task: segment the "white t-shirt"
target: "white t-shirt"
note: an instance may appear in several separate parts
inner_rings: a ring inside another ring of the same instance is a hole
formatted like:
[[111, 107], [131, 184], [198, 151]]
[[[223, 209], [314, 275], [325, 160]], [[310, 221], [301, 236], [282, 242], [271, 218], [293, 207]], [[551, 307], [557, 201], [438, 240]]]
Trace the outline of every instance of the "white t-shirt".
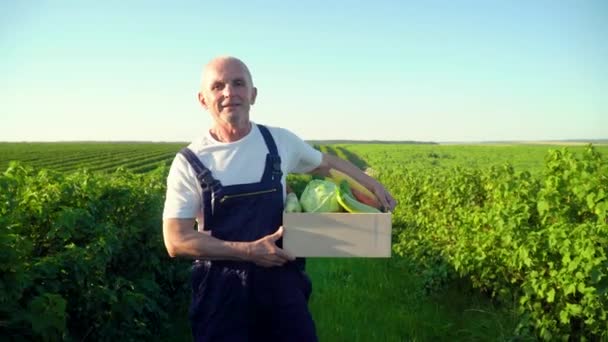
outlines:
[[[209, 132], [201, 138], [194, 141], [188, 146], [199, 158], [206, 167], [211, 170], [213, 177], [220, 181], [223, 186], [238, 184], [255, 183], [260, 181], [265, 168], [266, 156], [269, 152], [262, 135], [256, 124], [252, 122], [252, 129], [247, 135], [238, 141], [227, 143], [219, 142], [213, 138]], [[199, 224], [199, 230], [202, 230], [203, 217], [202, 208], [202, 190], [193, 169], [181, 154], [177, 154], [171, 166], [167, 180], [167, 190], [163, 214], [163, 219], [172, 218], [196, 218]], [[274, 139], [281, 161], [283, 192], [283, 199], [285, 200], [285, 189], [286, 177], [288, 173], [305, 173], [311, 171], [319, 166], [322, 160], [322, 153], [318, 151], [291, 132], [286, 129], [266, 126]]]

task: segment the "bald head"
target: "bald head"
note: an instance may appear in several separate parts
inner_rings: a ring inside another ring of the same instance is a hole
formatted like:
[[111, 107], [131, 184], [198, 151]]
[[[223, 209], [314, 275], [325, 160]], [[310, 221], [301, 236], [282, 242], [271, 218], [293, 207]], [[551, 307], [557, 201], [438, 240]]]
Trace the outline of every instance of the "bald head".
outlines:
[[198, 94], [198, 99], [202, 106], [209, 111], [215, 120], [218, 127], [232, 127], [238, 130], [242, 129], [249, 130], [249, 112], [250, 108], [255, 102], [257, 95], [257, 90], [254, 86], [250, 72], [246, 65], [240, 60], [234, 57], [227, 56], [223, 56], [212, 59], [204, 68], [202, 78], [201, 88]]
[[253, 87], [253, 82], [251, 74], [248, 68], [244, 62], [239, 59], [235, 57], [229, 56], [220, 56], [213, 59], [207, 63], [203, 71], [202, 78], [202, 89], [204, 88], [206, 83], [210, 81], [211, 76], [216, 74], [217, 70], [221, 70], [229, 68], [229, 67], [242, 69], [247, 78], [249, 85]]

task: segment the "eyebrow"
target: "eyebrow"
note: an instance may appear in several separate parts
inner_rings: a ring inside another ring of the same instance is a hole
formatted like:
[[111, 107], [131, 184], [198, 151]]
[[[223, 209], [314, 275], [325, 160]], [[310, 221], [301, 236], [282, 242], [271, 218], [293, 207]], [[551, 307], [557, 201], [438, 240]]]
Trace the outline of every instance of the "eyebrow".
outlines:
[[[238, 77], [228, 81], [231, 82], [238, 82], [247, 83], [247, 79], [243, 77]], [[228, 83], [222, 80], [216, 80], [212, 82], [211, 81], [211, 86]]]

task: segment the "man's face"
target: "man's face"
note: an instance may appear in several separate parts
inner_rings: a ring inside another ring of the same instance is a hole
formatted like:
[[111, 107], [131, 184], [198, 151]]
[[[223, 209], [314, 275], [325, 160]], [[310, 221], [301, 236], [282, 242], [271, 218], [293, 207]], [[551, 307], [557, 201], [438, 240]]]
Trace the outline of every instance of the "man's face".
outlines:
[[250, 107], [255, 101], [257, 93], [257, 89], [253, 87], [250, 75], [248, 71], [244, 65], [238, 61], [230, 60], [218, 60], [207, 66], [203, 78], [203, 83], [201, 91], [198, 96], [201, 103], [211, 114], [216, 120], [220, 120], [233, 126], [240, 126], [249, 123], [249, 113]]

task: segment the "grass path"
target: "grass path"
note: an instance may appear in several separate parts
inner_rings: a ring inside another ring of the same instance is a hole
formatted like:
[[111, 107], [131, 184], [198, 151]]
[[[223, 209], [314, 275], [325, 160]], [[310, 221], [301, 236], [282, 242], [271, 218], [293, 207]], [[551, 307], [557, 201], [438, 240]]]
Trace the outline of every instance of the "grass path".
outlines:
[[310, 307], [316, 322], [320, 341], [443, 341], [468, 340], [501, 341], [509, 338], [516, 324], [514, 315], [505, 310], [494, 307], [490, 301], [469, 288], [464, 282], [454, 282], [445, 292], [432, 296], [424, 295], [422, 280], [414, 273], [406, 260], [396, 257], [389, 259], [325, 259], [311, 260], [307, 266], [314, 284], [314, 290], [311, 300]]
[[[313, 315], [320, 341], [505, 341], [511, 337], [516, 324], [516, 316], [506, 308], [497, 308], [489, 300], [468, 287], [465, 282], [454, 282], [445, 291], [432, 297], [422, 293], [422, 280], [412, 271], [407, 261], [400, 258], [394, 257], [389, 259], [308, 259], [307, 270], [313, 282], [313, 292], [309, 306]], [[173, 341], [191, 341], [190, 330], [187, 320], [187, 305], [184, 305], [182, 311], [175, 314], [175, 324], [167, 334], [167, 339]]]

